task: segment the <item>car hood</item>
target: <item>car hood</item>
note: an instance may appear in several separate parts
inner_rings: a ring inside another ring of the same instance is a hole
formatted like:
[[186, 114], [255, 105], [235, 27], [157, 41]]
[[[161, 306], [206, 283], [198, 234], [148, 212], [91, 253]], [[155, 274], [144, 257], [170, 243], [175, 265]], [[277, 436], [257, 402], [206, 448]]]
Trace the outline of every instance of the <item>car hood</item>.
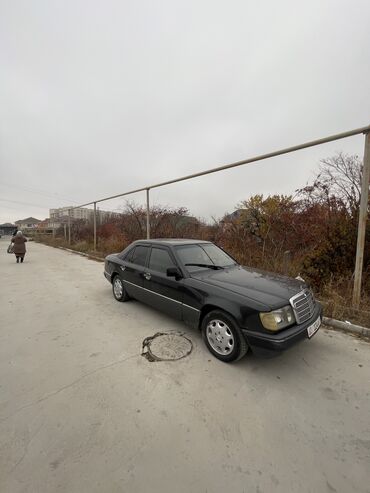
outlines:
[[213, 270], [202, 271], [191, 274], [191, 277], [211, 285], [228, 290], [268, 306], [272, 309], [279, 307], [289, 303], [289, 299], [308, 286], [303, 282], [292, 278], [269, 272], [240, 266], [233, 267], [215, 271]]

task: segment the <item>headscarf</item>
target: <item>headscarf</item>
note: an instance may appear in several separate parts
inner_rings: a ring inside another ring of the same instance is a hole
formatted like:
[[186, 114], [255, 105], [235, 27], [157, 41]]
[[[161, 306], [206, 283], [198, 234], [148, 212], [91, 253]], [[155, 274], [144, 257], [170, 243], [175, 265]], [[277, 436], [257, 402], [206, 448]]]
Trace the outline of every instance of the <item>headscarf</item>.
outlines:
[[21, 230], [18, 230], [16, 234], [18, 236], [22, 236], [23, 234]]

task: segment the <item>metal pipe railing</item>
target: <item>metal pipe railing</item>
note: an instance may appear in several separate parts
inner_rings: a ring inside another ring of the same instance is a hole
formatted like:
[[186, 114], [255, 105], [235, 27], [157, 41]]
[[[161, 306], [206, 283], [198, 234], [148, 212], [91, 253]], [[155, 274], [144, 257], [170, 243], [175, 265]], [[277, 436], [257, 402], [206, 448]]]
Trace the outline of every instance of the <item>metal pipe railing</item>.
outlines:
[[146, 225], [147, 239], [150, 239], [150, 213], [149, 194], [149, 189], [150, 191], [149, 187], [146, 191]]
[[361, 134], [365, 134], [365, 147], [360, 206], [356, 256], [353, 296], [353, 305], [358, 307], [360, 302], [361, 284], [362, 275], [366, 225], [369, 181], [370, 169], [370, 125], [345, 132], [318, 139], [264, 154], [236, 162], [224, 165], [170, 180], [147, 186], [93, 201], [69, 208], [68, 213], [68, 237], [69, 245], [71, 242], [71, 210], [94, 204], [94, 250], [96, 250], [96, 204], [101, 202], [118, 198], [139, 192], [146, 191], [146, 224], [147, 238], [150, 239], [150, 218], [149, 195], [150, 189], [156, 188], [203, 176], [225, 170], [256, 162], [311, 147]]
[[96, 202], [94, 202], [94, 208], [93, 221], [94, 239], [94, 251], [96, 251], [97, 245], [97, 235], [96, 237], [97, 229], [96, 212]]
[[370, 132], [370, 124], [369, 126], [363, 127], [349, 131], [329, 136], [324, 138], [311, 141], [301, 144], [289, 147], [243, 160], [196, 173], [177, 178], [151, 185], [129, 191], [86, 203], [78, 206], [71, 207], [70, 210], [91, 205], [95, 202], [101, 202], [152, 189], [191, 179], [213, 173], [240, 166], [267, 159], [299, 150], [338, 140], [361, 134]]

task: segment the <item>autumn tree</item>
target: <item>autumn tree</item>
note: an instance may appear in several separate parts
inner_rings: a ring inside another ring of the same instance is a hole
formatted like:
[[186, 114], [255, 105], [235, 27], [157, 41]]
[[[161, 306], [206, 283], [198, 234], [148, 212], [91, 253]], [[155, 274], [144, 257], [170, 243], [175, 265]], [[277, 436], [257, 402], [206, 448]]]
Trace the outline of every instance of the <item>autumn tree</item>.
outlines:
[[[198, 235], [201, 224], [199, 220], [189, 214], [188, 209], [184, 207], [172, 208], [158, 205], [150, 207], [150, 223], [151, 237], [155, 238], [172, 237], [193, 237]], [[127, 240], [132, 241], [146, 237], [146, 225], [147, 217], [145, 208], [132, 202], [127, 201], [120, 217], [119, 222], [121, 230]]]
[[[312, 183], [297, 191], [297, 196], [300, 200], [302, 214], [308, 215], [322, 221], [319, 225], [316, 221], [316, 230], [321, 230], [321, 235], [317, 235], [317, 242], [304, 260], [304, 272], [314, 284], [319, 285], [339, 275], [350, 277], [354, 269], [357, 233], [358, 214], [361, 190], [362, 168], [362, 163], [357, 155], [347, 155], [343, 153], [337, 153], [337, 155], [321, 160], [319, 171]], [[369, 253], [365, 253], [365, 272], [369, 264]], [[370, 239], [370, 229], [368, 226], [366, 235], [368, 242]]]
[[319, 171], [312, 183], [301, 189], [297, 190], [299, 196], [304, 199], [307, 203], [328, 203], [333, 200], [338, 204], [343, 204], [352, 215], [355, 215], [359, 206], [361, 191], [362, 167], [362, 162], [357, 155], [350, 155], [340, 152], [335, 155], [321, 160], [319, 166]]
[[281, 195], [275, 195], [264, 198], [263, 195], [254, 195], [240, 204], [240, 215], [238, 220], [243, 227], [247, 230], [250, 235], [254, 237], [256, 242], [261, 244], [261, 254], [263, 259], [268, 248], [271, 255], [275, 257], [280, 254], [287, 246], [288, 240], [295, 231], [295, 213], [296, 205], [291, 196]]

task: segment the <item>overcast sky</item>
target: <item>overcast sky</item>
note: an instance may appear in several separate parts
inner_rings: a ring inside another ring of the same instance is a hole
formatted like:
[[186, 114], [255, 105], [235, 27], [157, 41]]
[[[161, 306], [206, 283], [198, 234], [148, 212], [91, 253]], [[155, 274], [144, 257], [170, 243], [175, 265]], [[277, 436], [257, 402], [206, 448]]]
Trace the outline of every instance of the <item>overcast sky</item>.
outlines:
[[[31, 216], [44, 220], [50, 207], [75, 205], [317, 138], [370, 124], [370, 2], [366, 0], [253, 1], [211, 0], [111, 1], [0, 0], [0, 223]], [[340, 150], [363, 155], [363, 135], [251, 165], [151, 191], [151, 201], [156, 204], [188, 207], [192, 214], [206, 218], [221, 216], [252, 194], [292, 193], [312, 178], [320, 159]], [[100, 204], [102, 209], [116, 209], [123, 203], [123, 199]], [[145, 201], [142, 193], [131, 197], [138, 203]]]

